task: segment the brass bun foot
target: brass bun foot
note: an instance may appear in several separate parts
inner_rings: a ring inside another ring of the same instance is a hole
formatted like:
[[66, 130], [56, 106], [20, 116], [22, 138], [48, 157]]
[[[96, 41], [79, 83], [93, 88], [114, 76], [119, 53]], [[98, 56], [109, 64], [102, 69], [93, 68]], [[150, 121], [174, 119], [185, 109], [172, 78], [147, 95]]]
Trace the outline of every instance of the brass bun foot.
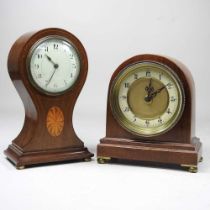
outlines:
[[193, 166], [189, 167], [188, 171], [192, 173], [197, 173], [198, 169], [197, 170], [197, 166]]
[[93, 159], [89, 158], [85, 158], [84, 160], [85, 162], [89, 162]]
[[25, 166], [17, 166], [16, 168], [19, 170], [21, 170], [25, 168]]
[[198, 169], [199, 168], [195, 165], [183, 165], [185, 164], [181, 165], [181, 167], [186, 168], [189, 172], [193, 173], [197, 173]]
[[97, 160], [99, 164], [103, 164], [107, 163], [112, 159], [109, 157], [98, 157]]

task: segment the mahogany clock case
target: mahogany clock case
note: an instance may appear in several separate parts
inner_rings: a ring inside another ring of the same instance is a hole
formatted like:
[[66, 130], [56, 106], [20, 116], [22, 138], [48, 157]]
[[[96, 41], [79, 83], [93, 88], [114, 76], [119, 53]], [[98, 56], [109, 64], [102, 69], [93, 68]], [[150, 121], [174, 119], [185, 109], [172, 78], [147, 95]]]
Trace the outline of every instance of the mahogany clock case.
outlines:
[[[192, 171], [196, 171], [199, 160], [201, 160], [201, 144], [199, 139], [195, 135], [195, 89], [194, 82], [189, 70], [180, 62], [174, 59], [156, 55], [145, 54], [135, 56], [127, 60], [119, 66], [113, 74], [109, 85], [107, 109], [106, 136], [100, 140], [100, 144], [98, 144], [97, 149], [98, 163], [104, 163], [111, 159], [117, 159], [155, 162], [169, 164], [177, 164], [188, 168]], [[155, 136], [149, 137], [139, 136], [132, 133], [123, 128], [116, 120], [112, 112], [111, 105], [112, 101], [110, 96], [111, 92], [111, 88], [115, 79], [125, 68], [134, 63], [143, 62], [143, 61], [156, 62], [167, 66], [174, 71], [179, 78], [184, 89], [185, 99], [185, 106], [181, 117], [175, 126], [167, 132]]]
[[[19, 168], [30, 165], [53, 162], [75, 160], [88, 160], [93, 156], [84, 145], [84, 144], [77, 136], [74, 130], [72, 122], [72, 115], [75, 104], [85, 82], [88, 70], [88, 62], [86, 52], [81, 42], [72, 34], [62, 29], [54, 28], [49, 28], [37, 32], [33, 32], [22, 35], [14, 44], [11, 49], [8, 58], [8, 69], [10, 77], [22, 100], [25, 110], [25, 119], [23, 127], [20, 133], [12, 142], [12, 143], [5, 152], [6, 157], [10, 160]], [[75, 48], [80, 58], [80, 72], [76, 82], [69, 90], [59, 95], [48, 95], [36, 89], [30, 81], [27, 71], [27, 57], [34, 43], [47, 36], [58, 36], [63, 37], [71, 43]], [[52, 126], [59, 127], [60, 125], [62, 131], [57, 136], [49, 132], [47, 120], [47, 119], [51, 111], [56, 122], [53, 122]]]

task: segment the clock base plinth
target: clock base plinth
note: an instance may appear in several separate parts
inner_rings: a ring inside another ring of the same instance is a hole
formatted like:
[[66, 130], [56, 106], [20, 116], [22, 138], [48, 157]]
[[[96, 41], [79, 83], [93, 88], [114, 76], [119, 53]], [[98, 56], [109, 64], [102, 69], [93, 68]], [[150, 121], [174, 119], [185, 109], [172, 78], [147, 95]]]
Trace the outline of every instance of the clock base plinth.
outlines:
[[52, 163], [61, 162], [78, 160], [82, 160], [86, 161], [87, 160], [91, 160], [91, 157], [93, 157], [93, 154], [89, 152], [87, 148], [86, 147], [72, 148], [59, 149], [42, 151], [25, 152], [20, 149], [15, 145], [12, 144], [4, 152], [8, 159], [15, 165], [17, 169], [23, 169], [27, 166], [31, 166], [34, 165]]
[[155, 162], [163, 164], [173, 164], [188, 168], [190, 172], [197, 172], [197, 166], [199, 162], [202, 158], [201, 153], [201, 143], [198, 138], [194, 137], [191, 144], [183, 143], [161, 142], [156, 143], [152, 142], [143, 142], [135, 140], [115, 138], [110, 138], [106, 137], [101, 140], [97, 147], [97, 152], [98, 162], [101, 163], [103, 162], [103, 157], [111, 159], [131, 160], [136, 161], [151, 162]]

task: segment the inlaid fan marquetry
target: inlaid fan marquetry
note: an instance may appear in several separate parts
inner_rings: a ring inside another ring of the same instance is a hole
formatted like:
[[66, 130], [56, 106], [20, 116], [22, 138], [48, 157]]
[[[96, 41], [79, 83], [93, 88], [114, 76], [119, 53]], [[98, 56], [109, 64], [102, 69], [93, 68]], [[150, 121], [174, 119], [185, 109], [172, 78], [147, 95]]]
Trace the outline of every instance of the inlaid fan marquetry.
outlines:
[[64, 116], [62, 110], [58, 107], [55, 106], [55, 107], [50, 108], [47, 115], [47, 119], [46, 122], [48, 131], [51, 136], [59, 136], [63, 129], [64, 125]]

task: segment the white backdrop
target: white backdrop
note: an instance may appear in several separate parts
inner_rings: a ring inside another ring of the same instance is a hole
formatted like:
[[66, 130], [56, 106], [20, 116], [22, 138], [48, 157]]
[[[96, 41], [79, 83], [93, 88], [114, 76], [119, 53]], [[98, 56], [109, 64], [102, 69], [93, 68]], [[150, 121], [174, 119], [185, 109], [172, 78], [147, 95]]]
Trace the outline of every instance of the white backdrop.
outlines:
[[[1, 98], [0, 107], [0, 202], [1, 209], [9, 210], [58, 209], [64, 210], [75, 209], [136, 209], [177, 209], [206, 210], [210, 209], [210, 163], [210, 145], [209, 140], [210, 102], [208, 88], [210, 73], [208, 62], [210, 61], [210, 0], [95, 0], [81, 1], [63, 0], [57, 1], [51, 0], [21, 0], [17, 1], [7, 0], [0, 0], [0, 94]], [[166, 55], [182, 61], [191, 71], [195, 81], [196, 89], [196, 110], [197, 118], [196, 123], [197, 133], [204, 145], [204, 162], [199, 165], [199, 173], [193, 174], [178, 170], [140, 166], [111, 164], [107, 165], [99, 165], [94, 161], [87, 163], [78, 163], [31, 168], [18, 172], [5, 158], [3, 151], [7, 146], [18, 134], [21, 130], [24, 118], [24, 111], [22, 103], [8, 75], [7, 68], [7, 57], [11, 46], [17, 38], [25, 32], [43, 29], [50, 27], [59, 27], [70, 31], [80, 39], [86, 49], [89, 59], [89, 71], [87, 80], [74, 110], [74, 126], [78, 135], [94, 153], [96, 145], [105, 134], [106, 99], [109, 80], [114, 70], [126, 59], [137, 54], [148, 53]]]

